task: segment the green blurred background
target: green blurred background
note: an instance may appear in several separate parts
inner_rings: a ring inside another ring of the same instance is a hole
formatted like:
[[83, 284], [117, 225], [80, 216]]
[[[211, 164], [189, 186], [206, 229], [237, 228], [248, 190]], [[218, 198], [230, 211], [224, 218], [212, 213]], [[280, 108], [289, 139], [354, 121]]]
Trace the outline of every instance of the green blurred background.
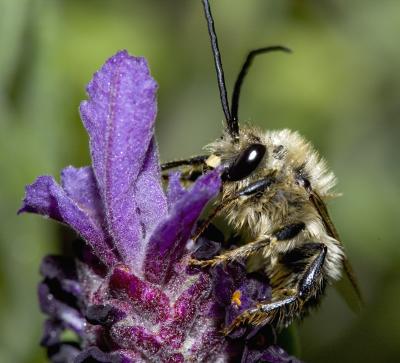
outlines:
[[[399, 188], [400, 48], [400, 1], [396, 0], [296, 0], [213, 0], [212, 4], [221, 46], [228, 85], [232, 84], [245, 55], [252, 48], [274, 44], [284, 44], [295, 50], [293, 55], [275, 54], [257, 59], [245, 84], [241, 105], [241, 117], [265, 128], [289, 128], [298, 130], [315, 144], [337, 175], [343, 197], [329, 204], [332, 214], [358, 274], [366, 302], [366, 310], [357, 318], [331, 289], [321, 308], [299, 326], [302, 359], [309, 362], [400, 362], [400, 238]], [[44, 255], [59, 249], [62, 230], [56, 224], [34, 216], [16, 216], [25, 185], [41, 174], [57, 175], [64, 166], [71, 164], [79, 166], [89, 163], [86, 135], [79, 119], [78, 104], [85, 97], [84, 86], [106, 59], [120, 49], [127, 48], [132, 54], [146, 56], [159, 86], [159, 108], [157, 128], [161, 157], [166, 160], [199, 154], [203, 146], [220, 135], [223, 116], [220, 108], [214, 71], [200, 0], [110, 0], [0, 0], [0, 7], [0, 258], [0, 362], [45, 362], [45, 355], [38, 346], [43, 317], [37, 307], [36, 290], [39, 263]]]

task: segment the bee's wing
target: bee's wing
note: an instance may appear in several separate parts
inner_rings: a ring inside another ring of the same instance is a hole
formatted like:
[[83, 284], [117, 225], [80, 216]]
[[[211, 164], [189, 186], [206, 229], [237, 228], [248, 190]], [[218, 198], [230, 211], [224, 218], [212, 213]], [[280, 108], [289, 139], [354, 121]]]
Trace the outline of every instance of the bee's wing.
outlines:
[[[358, 312], [362, 306], [362, 298], [355, 274], [349, 260], [345, 257], [343, 261], [343, 267], [344, 273], [340, 281], [335, 284], [336, 289], [342, 296], [352, 310]], [[316, 192], [311, 192], [310, 199], [318, 212], [322, 220], [329, 235], [341, 243], [338, 233], [334, 225], [329, 216], [328, 211], [324, 202]]]

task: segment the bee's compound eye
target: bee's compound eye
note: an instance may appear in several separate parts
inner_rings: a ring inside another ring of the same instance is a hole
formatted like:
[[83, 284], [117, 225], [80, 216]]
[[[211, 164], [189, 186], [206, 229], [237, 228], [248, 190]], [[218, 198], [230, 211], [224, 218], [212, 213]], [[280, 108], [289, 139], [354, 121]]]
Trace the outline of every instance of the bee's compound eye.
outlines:
[[229, 181], [236, 181], [241, 180], [247, 177], [257, 168], [264, 156], [266, 152], [266, 147], [262, 144], [251, 144], [248, 148], [241, 152], [234, 162], [228, 167], [224, 173], [223, 178]]

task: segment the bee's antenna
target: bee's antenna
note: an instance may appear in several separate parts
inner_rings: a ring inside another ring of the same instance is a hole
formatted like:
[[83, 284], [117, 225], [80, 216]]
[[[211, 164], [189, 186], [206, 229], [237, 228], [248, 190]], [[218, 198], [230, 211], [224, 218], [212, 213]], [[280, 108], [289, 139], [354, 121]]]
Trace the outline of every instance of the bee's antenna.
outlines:
[[245, 62], [244, 62], [236, 80], [232, 96], [232, 101], [231, 103], [232, 107], [232, 111], [231, 116], [237, 125], [238, 119], [238, 112], [240, 93], [242, 84], [248, 70], [251, 65], [254, 58], [259, 55], [275, 51], [281, 51], [291, 53], [291, 51], [289, 48], [282, 46], [278, 45], [276, 46], [271, 46], [257, 49], [250, 51], [246, 58]]
[[221, 57], [218, 45], [217, 37], [214, 25], [214, 21], [211, 12], [210, 6], [208, 0], [202, 0], [203, 5], [208, 27], [208, 31], [210, 36], [211, 44], [217, 76], [220, 95], [221, 102], [226, 121], [227, 126], [229, 132], [232, 137], [237, 138], [239, 134], [239, 129], [238, 120], [231, 117], [224, 75], [222, 64]]

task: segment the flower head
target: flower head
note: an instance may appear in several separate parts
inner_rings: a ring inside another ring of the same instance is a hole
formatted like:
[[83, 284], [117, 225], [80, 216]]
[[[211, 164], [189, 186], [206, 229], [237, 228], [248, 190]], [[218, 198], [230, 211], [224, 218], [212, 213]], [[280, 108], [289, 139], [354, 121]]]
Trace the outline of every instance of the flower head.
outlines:
[[[89, 100], [82, 102], [80, 109], [83, 122], [89, 134], [92, 166], [83, 168], [67, 167], [61, 172], [61, 185], [50, 176], [42, 176], [26, 188], [26, 194], [20, 212], [32, 212], [52, 218], [73, 228], [80, 237], [76, 243], [74, 256], [46, 256], [41, 265], [43, 280], [39, 286], [39, 300], [42, 311], [47, 315], [42, 342], [53, 362], [183, 362], [228, 361], [243, 356], [244, 362], [255, 362], [274, 351], [250, 351], [245, 344], [240, 345], [221, 334], [221, 326], [254, 301], [269, 297], [268, 282], [246, 277], [244, 266], [231, 266], [232, 272], [219, 267], [212, 275], [202, 271], [194, 271], [186, 265], [190, 254], [187, 244], [197, 220], [206, 204], [219, 193], [221, 183], [218, 170], [201, 176], [188, 191], [181, 186], [178, 174], [171, 174], [167, 191], [162, 189], [157, 147], [153, 134], [156, 111], [156, 84], [150, 74], [145, 59], [131, 56], [123, 50], [109, 59], [95, 75], [87, 88]], [[63, 334], [65, 330], [74, 331], [78, 339], [69, 341]]]

